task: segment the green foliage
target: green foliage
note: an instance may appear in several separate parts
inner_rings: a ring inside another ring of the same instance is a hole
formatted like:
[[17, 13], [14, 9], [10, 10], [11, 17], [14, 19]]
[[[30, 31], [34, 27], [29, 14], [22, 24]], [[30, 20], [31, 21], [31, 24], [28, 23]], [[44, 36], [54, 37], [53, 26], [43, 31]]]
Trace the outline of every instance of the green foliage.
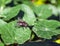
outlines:
[[24, 4], [22, 4], [21, 7], [25, 14], [24, 15], [23, 20], [25, 21], [30, 25], [34, 25], [34, 21], [36, 20], [34, 13], [30, 7]]
[[17, 6], [10, 8], [8, 8], [4, 9], [3, 15], [7, 17], [2, 18], [7, 21], [8, 20], [9, 20], [14, 17], [18, 14], [20, 9], [20, 5], [17, 5]]
[[[60, 9], [59, 4], [60, 6], [59, 0], [58, 1], [54, 0], [55, 1], [51, 0], [48, 0], [52, 3], [50, 4], [45, 4], [37, 6], [34, 5], [31, 0], [30, 1], [28, 0], [13, 0], [13, 2], [14, 6], [10, 7], [11, 6], [7, 6], [5, 5], [11, 3], [12, 0], [0, 0], [0, 35], [2, 36], [0, 36], [2, 39], [4, 43], [4, 44], [9, 45], [15, 43], [22, 44], [28, 40], [32, 40], [35, 36], [35, 34], [39, 37], [47, 39], [51, 39], [53, 35], [57, 35], [60, 34], [60, 29], [56, 29], [59, 27], [60, 27], [60, 22], [56, 20], [50, 20], [46, 19], [48, 18], [53, 15], [51, 14], [54, 14], [54, 16], [58, 17], [58, 14], [60, 10], [59, 11], [58, 8], [59, 6], [59, 10]], [[19, 12], [19, 11], [23, 11], [24, 13], [24, 15], [21, 14], [20, 12], [21, 16], [24, 16], [22, 18], [20, 16], [18, 17], [15, 16], [17, 16]], [[2, 42], [1, 40], [0, 44], [0, 46], [4, 46], [1, 42]], [[25, 21], [28, 25], [26, 27], [25, 25]], [[19, 20], [17, 20], [16, 18], [21, 18], [21, 19]], [[36, 34], [31, 33], [32, 31]], [[16, 17], [15, 19], [14, 17]], [[23, 3], [20, 3], [21, 2]], [[54, 3], [55, 2], [57, 3]]]
[[[2, 32], [1, 36], [4, 42], [4, 43], [8, 45], [9, 44], [17, 43], [22, 44], [23, 43], [30, 38], [31, 30], [30, 32], [29, 28], [26, 28], [22, 27], [24, 28], [20, 27], [20, 28], [15, 27], [16, 23], [16, 21], [12, 21], [14, 22], [11, 22], [5, 25], [4, 25], [3, 29], [2, 26], [0, 29]], [[10, 40], [10, 41], [9, 42], [9, 40]]]
[[[1, 19], [0, 20], [0, 27], [2, 27], [6, 24], [8, 24], [6, 22]], [[0, 35], [2, 31], [0, 29]]]
[[6, 23], [6, 22], [1, 19], [0, 20], [0, 27], [8, 23]]
[[1, 42], [0, 41], [0, 46], [4, 46], [5, 45]]
[[33, 26], [33, 31], [38, 35], [36, 36], [40, 37], [44, 38], [49, 39], [54, 35], [60, 34], [60, 30], [55, 29], [59, 26], [60, 26], [60, 22], [52, 20], [48, 20], [40, 19], [41, 20], [36, 22], [34, 28]]
[[37, 17], [43, 18], [41, 19], [45, 19], [51, 16], [52, 15], [52, 11], [49, 7], [49, 5], [40, 5], [42, 6], [37, 6], [33, 7], [34, 12], [39, 16]]
[[0, 0], [0, 6], [5, 6], [5, 4], [6, 4], [12, 1], [13, 0]]

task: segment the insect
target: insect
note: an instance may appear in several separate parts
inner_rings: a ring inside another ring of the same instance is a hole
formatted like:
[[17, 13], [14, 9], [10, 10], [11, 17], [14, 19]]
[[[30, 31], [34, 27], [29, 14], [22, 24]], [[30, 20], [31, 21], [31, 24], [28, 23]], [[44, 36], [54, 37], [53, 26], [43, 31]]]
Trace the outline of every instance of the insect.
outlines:
[[18, 26], [24, 27], [28, 27], [28, 24], [24, 21], [22, 19], [18, 18], [18, 23], [17, 21]]

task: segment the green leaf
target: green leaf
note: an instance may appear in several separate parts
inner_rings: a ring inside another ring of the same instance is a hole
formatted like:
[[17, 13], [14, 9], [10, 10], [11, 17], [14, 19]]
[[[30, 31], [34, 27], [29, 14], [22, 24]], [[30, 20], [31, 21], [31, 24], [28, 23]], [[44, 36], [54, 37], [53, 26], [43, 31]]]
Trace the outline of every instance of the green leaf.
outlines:
[[53, 15], [58, 16], [58, 11], [57, 7], [53, 5], [49, 5], [50, 7], [48, 8], [52, 9], [52, 14], [55, 14]]
[[0, 29], [2, 32], [1, 36], [4, 42], [4, 43], [8, 45], [8, 44], [19, 43], [17, 44], [22, 44], [30, 38], [30, 36], [31, 32], [29, 28], [27, 28], [23, 27], [22, 29], [22, 27], [18, 28], [16, 26], [17, 21], [12, 21], [14, 22], [11, 22], [7, 24], [2, 28], [2, 26]]
[[34, 6], [33, 9], [35, 13], [36, 13], [39, 18], [45, 19], [51, 16], [52, 15], [52, 11], [49, 7], [49, 5], [43, 5], [39, 6]]
[[18, 44], [21, 44], [25, 42], [30, 39], [31, 32], [29, 28], [22, 28], [22, 27], [18, 29], [15, 31], [15, 39]]
[[8, 23], [6, 23], [6, 22], [1, 19], [0, 20], [0, 27]]
[[3, 15], [4, 7], [5, 6], [1, 6], [0, 9], [0, 18], [2, 17], [6, 17]]
[[60, 23], [58, 21], [50, 20], [42, 20], [44, 19], [41, 20], [36, 22], [34, 28], [33, 26], [33, 31], [38, 35], [36, 36], [40, 37], [44, 38], [49, 39], [52, 37], [50, 36], [56, 35], [60, 33], [60, 30], [55, 29], [60, 26]]
[[14, 42], [15, 33], [14, 35], [15, 27], [13, 26], [14, 24], [14, 22], [4, 25], [4, 27], [0, 27], [0, 29], [2, 33], [1, 34], [1, 38], [3, 39], [4, 43], [8, 45], [9, 44], [15, 43]]
[[[6, 22], [1, 19], [0, 20], [0, 27], [2, 27], [6, 24], [8, 24]], [[0, 33], [1, 35], [1, 31], [0, 29]]]
[[25, 14], [24, 15], [23, 20], [25, 21], [30, 25], [34, 25], [34, 21], [36, 20], [34, 13], [30, 7], [28, 5], [22, 4], [21, 7]]
[[5, 45], [1, 42], [0, 41], [0, 46], [4, 46]]
[[0, 0], [0, 6], [5, 6], [5, 4], [6, 4], [12, 1], [13, 0]]
[[6, 17], [2, 19], [7, 20], [9, 20], [17, 15], [20, 10], [20, 5], [17, 5], [17, 6], [10, 8], [6, 8], [3, 13]]

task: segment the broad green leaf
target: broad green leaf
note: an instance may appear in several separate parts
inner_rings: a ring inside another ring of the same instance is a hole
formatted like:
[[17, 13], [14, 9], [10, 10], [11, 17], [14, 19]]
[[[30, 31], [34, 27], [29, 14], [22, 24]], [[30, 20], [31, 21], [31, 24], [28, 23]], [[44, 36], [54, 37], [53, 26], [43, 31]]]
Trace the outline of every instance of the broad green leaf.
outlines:
[[[4, 28], [2, 27], [6, 24], [8, 24], [6, 22], [1, 19], [0, 20], [0, 27]], [[0, 29], [0, 33], [1, 35], [1, 31]]]
[[16, 41], [14, 42], [18, 42], [16, 43], [21, 44], [25, 42], [30, 39], [31, 32], [29, 28], [22, 28], [22, 27], [18, 29], [15, 31], [15, 39]]
[[45, 19], [51, 16], [52, 15], [52, 11], [49, 7], [49, 5], [42, 5], [40, 6], [34, 6], [33, 8], [34, 12], [38, 15], [37, 16], [43, 19]]
[[1, 19], [0, 20], [0, 27], [8, 23], [6, 23], [6, 22]]
[[49, 5], [50, 7], [48, 8], [52, 9], [52, 14], [55, 14], [53, 15], [58, 16], [58, 11], [57, 7], [53, 5]]
[[16, 25], [17, 21], [12, 21], [14, 22], [11, 22], [7, 24], [2, 28], [2, 26], [0, 29], [2, 32], [1, 36], [5, 44], [11, 44], [15, 43], [22, 44], [30, 38], [30, 36], [31, 32], [29, 28], [22, 27], [24, 28], [20, 27], [21, 28], [16, 27]]
[[0, 6], [5, 6], [5, 4], [6, 4], [12, 1], [13, 0], [0, 0]]
[[9, 44], [11, 44], [15, 42], [14, 39], [15, 35], [14, 30], [15, 32], [15, 28], [14, 25], [13, 27], [14, 23], [11, 23], [7, 24], [2, 27], [0, 27], [0, 29], [2, 33], [1, 34], [1, 38], [3, 39], [4, 43], [8, 45]]
[[0, 46], [4, 46], [5, 45], [1, 42], [0, 41]]
[[7, 16], [3, 19], [5, 20], [9, 20], [17, 15], [20, 10], [20, 5], [17, 5], [17, 6], [10, 8], [6, 8], [4, 11], [4, 15]]
[[58, 21], [50, 20], [41, 20], [36, 22], [34, 28], [33, 26], [33, 31], [38, 35], [36, 36], [40, 37], [48, 39], [52, 38], [50, 37], [54, 35], [60, 34], [60, 30], [55, 29], [60, 26], [60, 23]]
[[30, 7], [24, 4], [22, 4], [21, 7], [25, 14], [24, 15], [23, 20], [25, 21], [30, 25], [34, 25], [34, 21], [36, 20], [34, 13]]
[[6, 17], [3, 15], [4, 7], [5, 6], [1, 6], [0, 9], [0, 18], [2, 17]]
[[[45, 27], [45, 26], [50, 28], [54, 28], [54, 29], [57, 28], [58, 26], [60, 26], [60, 22], [57, 21], [55, 20], [44, 20], [44, 19], [39, 19], [38, 23], [39, 22], [39, 24], [43, 25]], [[38, 24], [36, 23], [36, 24]], [[43, 24], [44, 24], [44, 25]]]

